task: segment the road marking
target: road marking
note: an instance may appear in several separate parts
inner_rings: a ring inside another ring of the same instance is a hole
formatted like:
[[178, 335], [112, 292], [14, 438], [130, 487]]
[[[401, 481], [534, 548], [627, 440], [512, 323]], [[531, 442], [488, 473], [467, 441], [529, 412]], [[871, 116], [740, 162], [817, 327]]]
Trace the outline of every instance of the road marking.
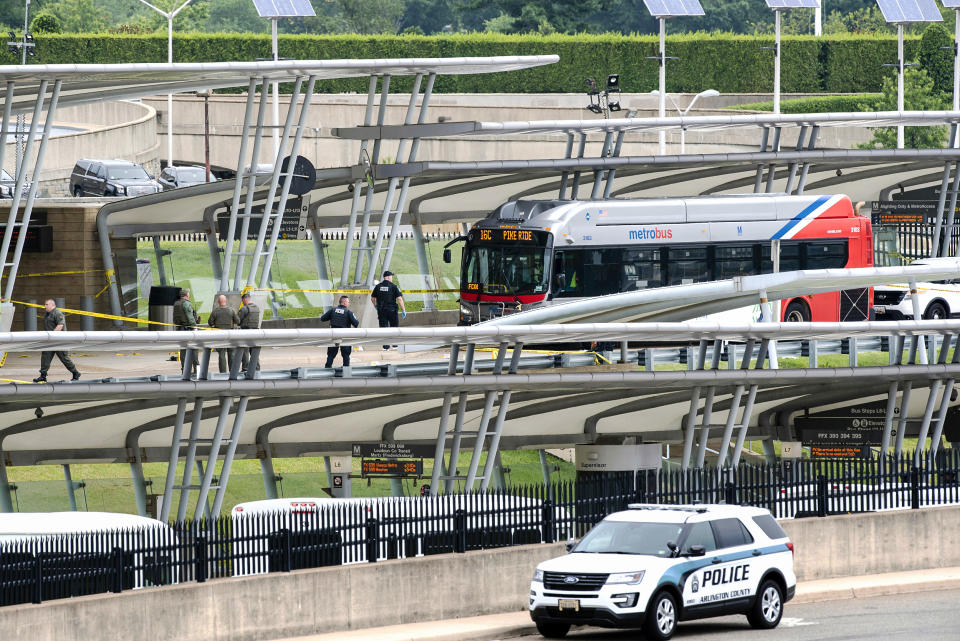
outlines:
[[810, 621], [806, 621], [801, 618], [797, 618], [783, 617], [780, 622], [780, 627], [792, 628], [813, 625], [817, 625], [819, 622]]

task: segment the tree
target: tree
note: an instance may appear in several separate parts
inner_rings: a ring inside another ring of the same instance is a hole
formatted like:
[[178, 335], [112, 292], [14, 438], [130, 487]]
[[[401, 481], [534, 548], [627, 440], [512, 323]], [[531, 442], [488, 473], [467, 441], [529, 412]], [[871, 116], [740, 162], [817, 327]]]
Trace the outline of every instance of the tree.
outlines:
[[40, 12], [33, 17], [30, 29], [33, 34], [57, 34], [62, 33], [63, 29], [61, 22], [54, 14], [47, 12]]
[[63, 27], [63, 32], [84, 33], [103, 32], [111, 22], [107, 13], [99, 8], [92, 0], [60, 0], [44, 8], [59, 18]]
[[942, 25], [933, 22], [925, 30], [921, 39], [918, 61], [922, 67], [928, 74], [932, 80], [934, 91], [941, 93], [951, 93], [953, 86], [953, 44], [952, 37]]
[[432, 34], [441, 33], [448, 28], [454, 31], [458, 26], [457, 17], [448, 0], [405, 0], [404, 11], [401, 21], [401, 28], [404, 32], [411, 27], [419, 27], [424, 34]]
[[262, 33], [268, 31], [269, 25], [267, 20], [260, 18], [251, 0], [218, 0], [210, 4], [208, 17], [205, 26], [205, 31], [216, 32]]
[[[904, 102], [906, 110], [942, 110], [947, 108], [944, 98], [934, 90], [934, 83], [924, 68], [914, 67], [905, 70], [904, 87]], [[905, 148], [942, 148], [946, 142], [947, 127], [905, 127]], [[897, 131], [895, 127], [874, 128], [873, 140], [858, 146], [867, 149], [882, 148], [896, 148], [897, 138]], [[897, 76], [887, 76], [883, 78], [882, 100], [876, 108], [880, 110], [895, 111], [897, 103]], [[863, 107], [857, 110], [872, 111], [873, 107]]]
[[846, 33], [896, 33], [896, 28], [892, 25], [888, 24], [877, 6], [870, 6], [850, 12], [831, 11], [823, 24], [823, 34]]
[[333, 0], [339, 9], [347, 28], [348, 32], [363, 34], [395, 34], [399, 31], [404, 9], [404, 0]]

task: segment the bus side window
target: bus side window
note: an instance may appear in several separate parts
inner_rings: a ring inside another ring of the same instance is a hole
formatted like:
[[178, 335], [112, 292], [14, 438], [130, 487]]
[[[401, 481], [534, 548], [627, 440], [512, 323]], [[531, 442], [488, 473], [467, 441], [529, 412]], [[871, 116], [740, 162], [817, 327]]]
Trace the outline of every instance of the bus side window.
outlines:
[[805, 269], [817, 269], [840, 268], [845, 267], [848, 261], [848, 242], [844, 240], [842, 241], [817, 241], [806, 243], [806, 260]]
[[[560, 268], [555, 267], [554, 286], [557, 287], [556, 296], [565, 296], [570, 297], [583, 295], [583, 250], [567, 250], [563, 252], [557, 252], [555, 263]], [[562, 280], [558, 277], [562, 275]]]

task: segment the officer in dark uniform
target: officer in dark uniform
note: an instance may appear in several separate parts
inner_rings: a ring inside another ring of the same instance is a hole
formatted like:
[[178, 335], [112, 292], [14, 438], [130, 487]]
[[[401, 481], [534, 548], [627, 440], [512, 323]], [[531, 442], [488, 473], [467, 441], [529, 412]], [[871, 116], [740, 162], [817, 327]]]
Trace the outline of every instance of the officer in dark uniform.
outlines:
[[[190, 300], [190, 291], [187, 289], [180, 289], [180, 298], [174, 303], [173, 310], [173, 321], [176, 326], [177, 331], [191, 331], [200, 321], [200, 316], [194, 309]], [[179, 350], [179, 358], [182, 372], [185, 361], [186, 355], [186, 349]], [[196, 375], [196, 359], [194, 359], [191, 374]]]
[[[386, 270], [383, 274], [383, 280], [375, 286], [371, 294], [371, 299], [377, 311], [379, 327], [399, 327], [398, 310], [398, 305], [405, 319], [406, 313], [401, 291], [393, 281], [393, 273]], [[384, 350], [390, 349], [390, 345], [383, 345]]]
[[[221, 294], [217, 296], [217, 305], [210, 314], [208, 321], [209, 326], [219, 329], [226, 330], [234, 329], [239, 326], [239, 318], [237, 312], [230, 307], [229, 309], [226, 295]], [[232, 355], [229, 348], [217, 349], [219, 370], [222, 373], [229, 371], [228, 367], [232, 364]]]
[[[46, 376], [53, 358], [54, 354], [72, 374], [72, 380], [78, 380], [81, 375], [70, 358], [66, 351], [43, 351], [41, 357], [40, 376], [32, 380], [36, 383], [48, 382]], [[44, 330], [49, 331], [66, 331], [65, 315], [58, 309], [53, 299], [47, 299], [44, 304], [45, 311], [44, 320]]]
[[[261, 309], [252, 301], [252, 297], [249, 293], [245, 293], [241, 298], [242, 306], [238, 313], [239, 325], [239, 329], [259, 329], [261, 317]], [[249, 362], [250, 348], [241, 348], [241, 370], [246, 372]], [[261, 368], [257, 363], [257, 369]]]
[[[354, 314], [349, 308], [349, 297], [343, 294], [339, 299], [339, 305], [327, 311], [321, 316], [320, 321], [325, 322], [329, 321], [331, 328], [359, 327], [359, 321]], [[344, 367], [349, 366], [352, 347], [341, 344], [339, 348]], [[325, 368], [331, 368], [338, 350], [337, 346], [328, 347]]]

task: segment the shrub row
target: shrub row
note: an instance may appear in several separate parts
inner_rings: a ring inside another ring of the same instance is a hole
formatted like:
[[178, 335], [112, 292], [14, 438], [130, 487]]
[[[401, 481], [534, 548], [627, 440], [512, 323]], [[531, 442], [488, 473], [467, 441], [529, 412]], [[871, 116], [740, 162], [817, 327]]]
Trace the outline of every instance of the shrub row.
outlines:
[[[786, 100], [781, 100], [781, 113], [827, 113], [869, 111], [878, 111], [883, 100], [883, 94], [855, 94], [857, 95], [820, 96]], [[773, 107], [773, 101], [764, 101], [755, 103], [731, 106], [730, 109], [741, 110], [772, 111]]]
[[[438, 78], [437, 92], [507, 93], [552, 93], [585, 91], [585, 77], [604, 77], [609, 73], [620, 73], [623, 90], [642, 93], [657, 87], [658, 78], [656, 36], [586, 35], [549, 35], [460, 34], [445, 36], [298, 35], [280, 36], [280, 56], [298, 59], [397, 58], [559, 54], [560, 63], [507, 74], [485, 74]], [[893, 68], [881, 66], [896, 60], [896, 37], [874, 35], [851, 35], [817, 38], [805, 36], [783, 37], [782, 84], [783, 92], [856, 92], [879, 91], [883, 75], [895, 73]], [[696, 92], [710, 87], [723, 92], [765, 92], [773, 90], [773, 36], [695, 33], [670, 36], [667, 40], [667, 55], [679, 58], [668, 61], [667, 90], [673, 92]], [[166, 35], [51, 34], [38, 36], [36, 63], [137, 63], [166, 61]], [[270, 36], [250, 34], [174, 34], [174, 57], [179, 62], [247, 61], [270, 57]], [[366, 92], [365, 79], [340, 79], [318, 82], [319, 92]], [[906, 38], [907, 59], [913, 59], [921, 39], [915, 35]], [[398, 91], [410, 90], [411, 79], [398, 78], [393, 87]], [[0, 64], [17, 64], [15, 57], [5, 50], [0, 53]]]

